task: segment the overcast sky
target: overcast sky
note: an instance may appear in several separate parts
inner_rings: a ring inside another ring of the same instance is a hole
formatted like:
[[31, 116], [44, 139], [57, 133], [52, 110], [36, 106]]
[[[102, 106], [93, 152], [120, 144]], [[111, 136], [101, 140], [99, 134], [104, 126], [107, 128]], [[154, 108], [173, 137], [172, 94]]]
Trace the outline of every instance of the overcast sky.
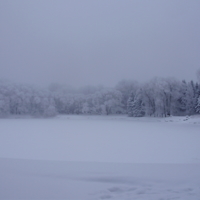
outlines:
[[196, 80], [196, 72], [200, 67], [200, 0], [0, 0], [0, 78], [7, 79], [17, 82], [23, 82], [47, 85], [52, 82], [56, 82], [69, 84], [73, 86], [92, 85], [98, 85], [113, 86], [119, 81], [123, 79], [132, 79], [140, 81], [145, 81], [156, 76], [169, 77], [173, 76], [179, 79]]

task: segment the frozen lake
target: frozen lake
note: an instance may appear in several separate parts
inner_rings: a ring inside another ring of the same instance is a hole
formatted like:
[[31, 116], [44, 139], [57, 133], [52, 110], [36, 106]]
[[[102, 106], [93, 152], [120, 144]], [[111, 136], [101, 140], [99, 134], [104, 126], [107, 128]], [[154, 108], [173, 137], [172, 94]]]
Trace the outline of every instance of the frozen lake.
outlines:
[[200, 199], [200, 120], [199, 116], [190, 118], [182, 117], [175, 117], [163, 119], [157, 118], [129, 118], [122, 116], [59, 116], [53, 119], [0, 119], [0, 199], [6, 199], [10, 198], [43, 199], [47, 198], [56, 199], [147, 199]]

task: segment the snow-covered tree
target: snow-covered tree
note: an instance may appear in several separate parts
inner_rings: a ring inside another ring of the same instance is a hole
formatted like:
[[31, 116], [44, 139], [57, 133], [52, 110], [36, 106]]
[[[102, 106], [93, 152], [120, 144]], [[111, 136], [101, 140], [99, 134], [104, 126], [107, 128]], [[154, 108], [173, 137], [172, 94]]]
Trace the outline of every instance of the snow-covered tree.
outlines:
[[0, 94], [0, 117], [4, 117], [8, 115], [9, 115], [9, 105], [8, 98], [7, 98], [4, 96]]
[[142, 93], [142, 89], [140, 89], [142, 88], [138, 89], [135, 95], [133, 94], [129, 97], [127, 105], [127, 108], [128, 116], [135, 117], [141, 117], [145, 115], [144, 105]]
[[88, 86], [75, 90], [70, 87], [58, 84], [51, 84], [48, 89], [37, 88], [29, 85], [16, 84], [6, 81], [0, 80], [0, 116], [2, 117], [8, 115], [29, 115], [46, 117], [50, 117], [54, 116], [58, 113], [63, 114], [105, 114], [103, 115], [127, 113], [129, 116], [138, 117], [146, 115], [149, 116], [161, 116], [165, 117], [171, 115], [191, 115], [197, 112], [199, 113], [200, 83], [188, 82], [184, 81], [180, 82], [172, 78], [155, 78], [150, 81], [142, 85], [138, 85], [138, 83], [134, 81], [120, 81], [115, 88], [109, 88]]
[[199, 113], [200, 113], [200, 97], [199, 95], [197, 102], [197, 104], [195, 108], [196, 108], [196, 112]]
[[198, 69], [196, 73], [198, 82], [200, 83], [200, 69]]
[[128, 109], [127, 111], [128, 105], [128, 100], [131, 95], [135, 95], [136, 92], [139, 87], [139, 86], [138, 82], [131, 80], [123, 80], [121, 81], [116, 85], [115, 89], [121, 92], [122, 96], [122, 101], [121, 99], [122, 107], [124, 110], [124, 111], [128, 113]]
[[127, 113], [129, 117], [133, 117], [133, 108], [135, 96], [132, 92], [131, 94], [127, 101]]
[[180, 85], [179, 90], [180, 95], [177, 101], [177, 106], [178, 114], [181, 115], [185, 115], [186, 111], [187, 107], [186, 109], [187, 101], [186, 97], [187, 89], [187, 84], [185, 80], [183, 80]]
[[92, 95], [93, 101], [93, 106], [96, 112], [96, 113], [100, 114], [104, 114], [108, 115], [111, 114], [122, 113], [123, 111], [121, 102], [122, 98], [122, 96], [121, 92], [114, 89], [104, 89]]
[[195, 109], [197, 103], [197, 99], [196, 92], [194, 87], [194, 83], [192, 82], [193, 81], [189, 82], [187, 86], [186, 97], [185, 96], [186, 100], [186, 114], [189, 115], [195, 114], [196, 110]]
[[143, 95], [142, 97], [143, 93], [142, 95], [142, 89], [138, 89], [136, 93], [132, 107], [132, 113], [134, 117], [141, 117], [145, 115], [145, 105], [143, 101]]
[[57, 111], [54, 105], [48, 105], [46, 109], [44, 111], [43, 116], [46, 117], [55, 117], [57, 115]]
[[156, 100], [157, 96], [156, 92], [157, 92], [156, 88], [157, 84], [156, 86], [156, 80], [153, 80], [143, 85], [142, 89], [143, 93], [143, 101], [145, 105], [145, 114], [148, 116], [155, 116], [156, 114]]
[[177, 114], [176, 108], [177, 102], [180, 96], [179, 90], [180, 84], [178, 81], [173, 78], [162, 78], [161, 80], [160, 78], [158, 89], [159, 90], [158, 94], [158, 98], [160, 101], [160, 112], [157, 114], [160, 116], [168, 116], [172, 115]]
[[[144, 111], [147, 116], [161, 116], [165, 117], [171, 115], [176, 114], [176, 104], [180, 94], [179, 93], [179, 82], [172, 78], [155, 78], [153, 79], [142, 86], [142, 90], [141, 91], [142, 95], [138, 98], [137, 103], [138, 104], [142, 105], [143, 111], [142, 109], [142, 113], [144, 113]], [[135, 104], [131, 105], [136, 107], [136, 102]]]

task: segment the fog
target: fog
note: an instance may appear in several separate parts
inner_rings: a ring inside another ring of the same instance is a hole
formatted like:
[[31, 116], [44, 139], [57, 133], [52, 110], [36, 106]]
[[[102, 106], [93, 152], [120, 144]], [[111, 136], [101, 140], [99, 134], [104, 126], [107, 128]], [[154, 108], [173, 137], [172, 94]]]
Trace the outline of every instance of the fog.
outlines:
[[199, 67], [200, 59], [199, 53], [200, 51], [200, 1], [166, 0], [143, 1], [137, 0], [110, 0], [106, 1], [98, 0], [28, 0], [0, 0], [0, 79], [7, 79], [12, 81], [43, 85], [47, 85], [53, 82], [62, 83], [78, 87], [85, 85], [100, 85], [113, 86], [119, 81], [123, 79], [131, 79], [141, 81], [145, 81], [156, 76], [166, 77], [171, 76], [181, 79], [196, 79], [196, 72]]

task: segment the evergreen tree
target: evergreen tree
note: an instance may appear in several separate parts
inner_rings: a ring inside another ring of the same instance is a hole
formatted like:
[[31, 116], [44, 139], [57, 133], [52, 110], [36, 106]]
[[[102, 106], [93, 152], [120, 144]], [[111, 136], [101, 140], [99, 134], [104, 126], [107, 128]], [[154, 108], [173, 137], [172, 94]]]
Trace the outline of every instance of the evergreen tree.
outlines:
[[199, 95], [196, 107], [196, 112], [199, 113], [200, 113], [200, 97]]
[[127, 113], [129, 117], [133, 117], [133, 113], [134, 101], [134, 95], [135, 97], [134, 93], [131, 93], [130, 97], [128, 98], [127, 105]]
[[135, 81], [127, 80], [123, 80], [121, 81], [116, 85], [115, 89], [121, 92], [122, 96], [121, 105], [122, 103], [122, 108], [127, 112], [128, 112], [127, 110], [128, 106], [128, 102], [129, 98], [131, 95], [132, 94], [134, 95], [136, 92], [138, 88], [138, 83]]
[[186, 97], [186, 114], [188, 115], [192, 115], [196, 113], [196, 109], [195, 108], [197, 104], [197, 97], [193, 81], [192, 81], [190, 82], [189, 82], [187, 86]]
[[134, 100], [132, 104], [132, 116], [135, 117], [141, 117], [145, 115], [144, 106], [144, 104], [142, 98], [142, 91], [140, 88], [136, 93]]
[[179, 110], [179, 114], [182, 115], [184, 115], [186, 112], [186, 108], [187, 102], [186, 98], [187, 88], [187, 84], [185, 80], [183, 80], [180, 86], [179, 91], [180, 92], [180, 96], [177, 101], [177, 106]]

